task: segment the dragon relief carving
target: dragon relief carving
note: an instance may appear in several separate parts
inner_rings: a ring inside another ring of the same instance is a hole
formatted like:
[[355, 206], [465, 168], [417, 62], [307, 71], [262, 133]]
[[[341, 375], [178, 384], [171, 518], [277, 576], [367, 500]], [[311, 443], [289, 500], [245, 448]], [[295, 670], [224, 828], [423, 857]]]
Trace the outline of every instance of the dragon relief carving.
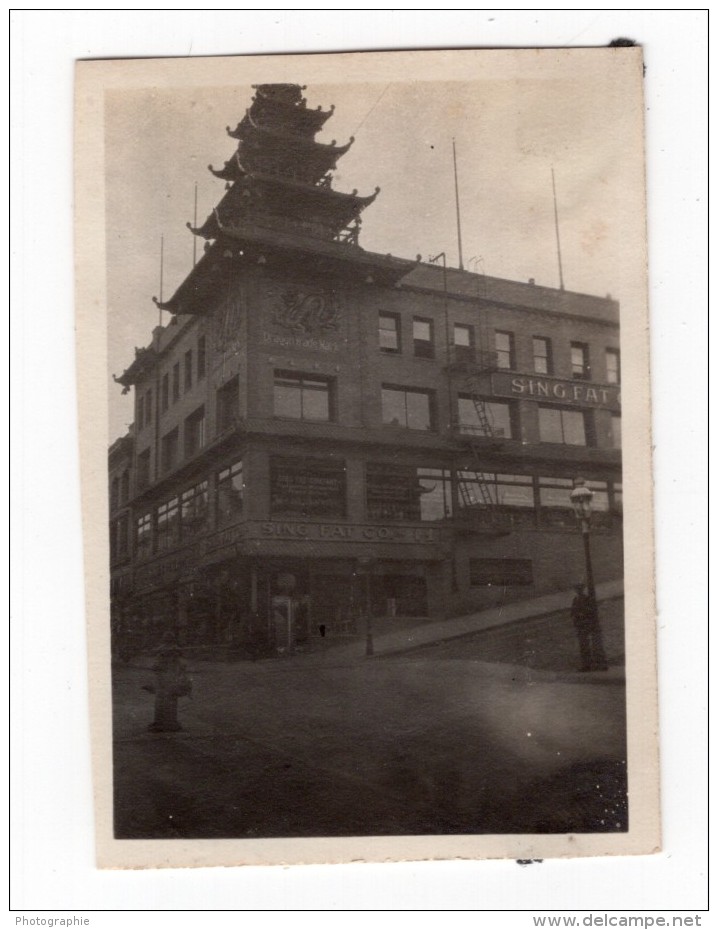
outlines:
[[297, 335], [311, 335], [337, 331], [341, 320], [341, 310], [337, 296], [334, 292], [303, 292], [295, 288], [292, 288], [275, 295], [275, 303], [272, 314], [272, 323]]

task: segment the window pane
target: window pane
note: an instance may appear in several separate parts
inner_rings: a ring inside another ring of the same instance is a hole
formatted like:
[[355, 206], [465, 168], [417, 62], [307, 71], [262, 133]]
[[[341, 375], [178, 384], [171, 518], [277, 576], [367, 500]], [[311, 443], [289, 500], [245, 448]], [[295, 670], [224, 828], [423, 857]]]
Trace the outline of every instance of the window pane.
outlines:
[[548, 357], [548, 340], [536, 336], [533, 340], [534, 370], [538, 373], [548, 374], [549, 370]]
[[441, 520], [451, 516], [451, 485], [449, 475], [441, 470], [419, 469], [420, 501], [420, 514], [423, 521]]
[[620, 379], [620, 358], [618, 350], [606, 350], [606, 359], [607, 379], [608, 383], [619, 383]]
[[346, 480], [344, 462], [324, 459], [283, 458], [273, 457], [270, 462], [271, 514], [303, 517], [308, 516], [318, 516], [343, 518], [345, 514]]
[[620, 449], [622, 445], [621, 432], [621, 415], [612, 414], [611, 419], [611, 435], [613, 448]]
[[419, 468], [385, 463], [368, 463], [366, 474], [367, 514], [371, 520], [441, 521], [451, 515], [451, 476], [448, 470]]
[[563, 422], [564, 443], [574, 445], [586, 445], [585, 419], [583, 413], [571, 411], [560, 411]]
[[539, 407], [539, 429], [540, 441], [544, 442], [563, 443], [563, 433], [561, 423], [561, 410], [545, 407]]
[[456, 324], [454, 327], [454, 345], [465, 347], [470, 347], [471, 343], [470, 332], [470, 328], [467, 326]]
[[301, 419], [302, 414], [301, 397], [301, 390], [298, 384], [277, 379], [274, 386], [274, 416]]
[[534, 508], [534, 501], [533, 488], [531, 483], [523, 485], [519, 484], [505, 483], [510, 476], [498, 476], [497, 491], [497, 501], [500, 505], [507, 506], [525, 507]]
[[430, 405], [428, 395], [422, 393], [406, 392], [406, 407], [407, 425], [410, 429], [425, 430], [431, 429]]
[[232, 466], [219, 473], [217, 489], [217, 507], [218, 521], [222, 524], [232, 521], [243, 511], [243, 493], [244, 487], [242, 462], [237, 462]]
[[382, 419], [384, 424], [398, 426], [407, 426], [406, 409], [404, 392], [383, 388], [382, 391]]
[[415, 340], [431, 341], [432, 335], [430, 322], [415, 319], [413, 322], [413, 336]]
[[482, 432], [479, 423], [479, 419], [475, 404], [470, 398], [459, 397], [458, 401], [459, 423], [460, 429], [464, 432], [468, 432], [478, 434]]
[[399, 346], [398, 341], [398, 321], [396, 317], [387, 315], [380, 315], [379, 322], [379, 339], [380, 349], [387, 351], [398, 351]]
[[563, 488], [557, 487], [546, 487], [542, 485], [540, 488], [540, 505], [546, 507], [558, 507], [572, 509], [570, 495], [572, 490], [571, 486]]
[[511, 438], [512, 434], [511, 424], [510, 409], [509, 404], [501, 403], [486, 403], [487, 417], [491, 426], [493, 436], [507, 438]]
[[329, 420], [329, 395], [328, 384], [325, 382], [316, 382], [304, 380], [302, 386], [302, 414], [304, 419], [321, 420]]
[[587, 481], [586, 486], [593, 491], [593, 498], [591, 504], [592, 510], [599, 512], [607, 512], [609, 508], [608, 487], [606, 482]]

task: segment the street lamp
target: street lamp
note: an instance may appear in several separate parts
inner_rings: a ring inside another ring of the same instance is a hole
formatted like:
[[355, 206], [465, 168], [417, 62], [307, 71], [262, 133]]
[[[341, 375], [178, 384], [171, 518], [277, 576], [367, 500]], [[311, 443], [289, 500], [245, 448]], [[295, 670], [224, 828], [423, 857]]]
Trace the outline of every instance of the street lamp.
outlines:
[[593, 607], [597, 612], [595, 590], [592, 567], [590, 544], [590, 522], [593, 496], [593, 492], [587, 487], [584, 478], [576, 478], [574, 482], [574, 488], [569, 496], [582, 532], [584, 546], [586, 570], [586, 578], [588, 591]]
[[569, 496], [582, 532], [584, 548], [586, 572], [586, 578], [591, 614], [591, 637], [594, 668], [603, 670], [607, 667], [598, 614], [598, 608], [594, 582], [590, 546], [590, 522], [593, 496], [593, 492], [587, 487], [584, 479], [576, 478], [574, 482], [574, 488]]

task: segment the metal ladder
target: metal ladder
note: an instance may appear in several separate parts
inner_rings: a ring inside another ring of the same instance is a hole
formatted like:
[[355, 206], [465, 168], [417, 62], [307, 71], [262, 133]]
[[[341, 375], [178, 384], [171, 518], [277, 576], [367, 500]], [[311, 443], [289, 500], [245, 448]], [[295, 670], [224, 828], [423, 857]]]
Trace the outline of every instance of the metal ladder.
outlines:
[[[491, 507], [497, 503], [496, 497], [491, 494], [489, 483], [485, 479], [480, 460], [480, 448], [478, 443], [470, 437], [468, 441], [475, 467], [473, 471], [464, 470], [457, 483], [460, 501], [464, 508], [469, 508], [478, 504], [482, 507]], [[475, 379], [471, 378], [468, 383], [471, 393], [471, 398], [483, 436], [490, 438], [494, 435], [493, 428], [489, 419], [484, 400], [476, 391], [476, 384]], [[479, 501], [474, 499], [473, 488], [478, 491]]]

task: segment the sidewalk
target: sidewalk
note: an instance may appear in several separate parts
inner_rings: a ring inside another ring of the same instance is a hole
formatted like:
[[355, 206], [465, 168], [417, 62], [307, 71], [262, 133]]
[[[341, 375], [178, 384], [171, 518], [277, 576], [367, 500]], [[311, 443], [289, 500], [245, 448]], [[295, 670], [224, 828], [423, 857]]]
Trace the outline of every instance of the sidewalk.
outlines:
[[[377, 657], [407, 652], [420, 647], [462, 637], [529, 619], [534, 619], [569, 608], [574, 594], [572, 589], [522, 601], [518, 601], [467, 615], [440, 621], [430, 621], [387, 632], [375, 632], [373, 636], [374, 652]], [[358, 637], [350, 642], [328, 646], [324, 652], [308, 654], [302, 658], [309, 659], [331, 652], [332, 658], [359, 658], [365, 654], [366, 642], [365, 637]], [[600, 584], [595, 587], [599, 602], [623, 595], [623, 579]]]

